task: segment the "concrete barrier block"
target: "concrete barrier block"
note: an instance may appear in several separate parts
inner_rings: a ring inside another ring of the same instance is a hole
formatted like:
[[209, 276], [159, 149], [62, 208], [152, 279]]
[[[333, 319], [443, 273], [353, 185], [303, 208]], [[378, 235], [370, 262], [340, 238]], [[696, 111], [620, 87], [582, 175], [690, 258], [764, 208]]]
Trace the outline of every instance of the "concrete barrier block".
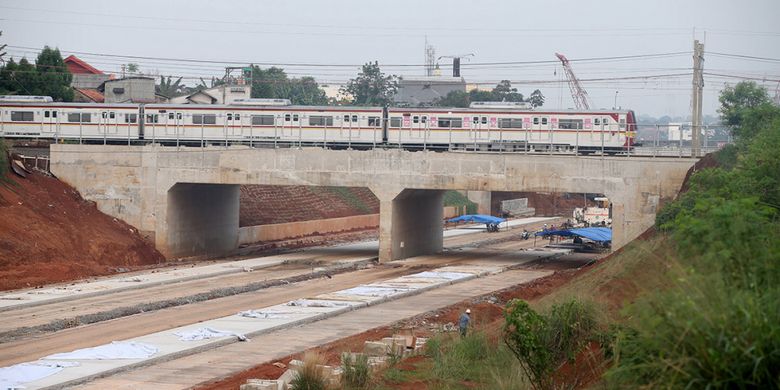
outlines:
[[289, 384], [295, 376], [297, 372], [292, 369], [288, 369], [277, 379], [278, 383], [278, 390], [283, 390], [287, 388]]
[[240, 387], [240, 390], [279, 390], [279, 384], [277, 380], [267, 380], [253, 379], [249, 379], [246, 384], [242, 384]]
[[374, 357], [385, 356], [389, 353], [389, 349], [388, 345], [380, 341], [379, 342], [375, 341], [365, 341], [364, 346], [364, 353], [370, 357]]

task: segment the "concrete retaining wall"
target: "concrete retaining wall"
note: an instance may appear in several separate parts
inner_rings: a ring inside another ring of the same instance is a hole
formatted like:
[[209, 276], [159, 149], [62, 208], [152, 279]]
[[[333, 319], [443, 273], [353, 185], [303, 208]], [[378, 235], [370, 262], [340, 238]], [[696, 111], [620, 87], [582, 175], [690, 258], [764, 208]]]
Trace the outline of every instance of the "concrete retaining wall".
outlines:
[[355, 216], [317, 220], [264, 225], [244, 227], [239, 228], [239, 245], [260, 242], [275, 241], [307, 236], [317, 233], [332, 233], [360, 229], [378, 228], [379, 222], [379, 214], [368, 214]]

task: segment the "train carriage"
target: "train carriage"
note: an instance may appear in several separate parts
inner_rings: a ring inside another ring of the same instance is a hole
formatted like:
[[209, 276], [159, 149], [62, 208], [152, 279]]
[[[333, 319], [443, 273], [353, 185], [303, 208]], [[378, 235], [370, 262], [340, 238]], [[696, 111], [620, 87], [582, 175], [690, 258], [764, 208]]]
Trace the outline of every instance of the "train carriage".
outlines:
[[88, 140], [109, 140], [113, 141], [122, 140], [137, 140], [139, 136], [139, 104], [97, 104], [75, 103], [57, 103], [49, 101], [15, 97], [0, 99], [0, 136], [4, 137], [25, 138], [38, 138], [57, 139], [64, 138]]
[[528, 109], [515, 103], [478, 103], [469, 108], [396, 108], [333, 106], [294, 106], [284, 99], [252, 99], [231, 105], [161, 104], [109, 104], [55, 103], [44, 97], [0, 97], [0, 136], [22, 138], [79, 139], [88, 141], [119, 142], [146, 141], [178, 144], [272, 142], [276, 143], [360, 147], [371, 147], [381, 144], [409, 149], [456, 149], [541, 152], [614, 153], [627, 150], [633, 145], [636, 129], [635, 114], [629, 110], [563, 110], [559, 111]]

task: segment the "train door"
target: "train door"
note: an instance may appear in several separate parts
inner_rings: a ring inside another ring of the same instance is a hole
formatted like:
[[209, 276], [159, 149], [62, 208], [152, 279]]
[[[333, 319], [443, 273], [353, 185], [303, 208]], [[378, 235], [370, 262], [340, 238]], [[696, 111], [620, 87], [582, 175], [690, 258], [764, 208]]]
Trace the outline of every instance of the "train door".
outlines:
[[473, 116], [472, 118], [464, 117], [464, 126], [466, 126], [466, 121], [470, 119], [471, 120], [472, 136], [472, 140], [488, 140], [490, 137], [490, 127], [488, 123], [488, 116]]
[[183, 116], [181, 112], [168, 111], [167, 114], [165, 128], [165, 135], [178, 138], [182, 134], [183, 124], [182, 120]]
[[241, 113], [227, 113], [226, 116], [225, 127], [226, 135], [232, 138], [240, 138], [243, 134], [242, 121], [242, 117]]
[[421, 115], [417, 114], [412, 116], [412, 121], [410, 129], [409, 136], [412, 139], [421, 139], [425, 138], [426, 133], [428, 126], [428, 119], [429, 119], [427, 115]]
[[101, 111], [98, 120], [98, 133], [102, 136], [106, 136], [116, 134], [118, 125], [117, 120], [117, 113], [114, 111]]
[[[359, 136], [360, 121], [360, 117], [356, 114], [352, 113], [344, 113], [342, 117], [342, 121], [339, 133], [339, 139], [345, 139], [351, 142], [354, 136]], [[327, 127], [323, 126], [325, 132], [327, 131]]]
[[55, 108], [50, 110], [43, 110], [43, 119], [42, 130], [41, 132], [51, 136], [56, 135], [59, 131], [59, 112]]
[[295, 134], [300, 130], [300, 115], [297, 113], [288, 113], [283, 114], [284, 118], [281, 134], [282, 137], [291, 137]]

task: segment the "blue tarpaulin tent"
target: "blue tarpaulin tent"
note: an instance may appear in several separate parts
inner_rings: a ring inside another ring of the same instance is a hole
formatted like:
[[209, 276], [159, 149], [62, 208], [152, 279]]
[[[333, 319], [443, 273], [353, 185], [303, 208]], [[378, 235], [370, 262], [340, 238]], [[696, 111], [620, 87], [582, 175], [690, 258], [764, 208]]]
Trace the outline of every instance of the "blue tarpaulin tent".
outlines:
[[454, 218], [447, 220], [448, 223], [462, 222], [481, 223], [498, 225], [499, 224], [506, 221], [506, 219], [495, 217], [488, 215], [464, 215]]
[[563, 236], [577, 236], [597, 242], [611, 242], [612, 238], [612, 232], [611, 228], [601, 227], [590, 227], [586, 228], [582, 228], [566, 230], [549, 230], [536, 233], [537, 236], [548, 236], [552, 235]]

